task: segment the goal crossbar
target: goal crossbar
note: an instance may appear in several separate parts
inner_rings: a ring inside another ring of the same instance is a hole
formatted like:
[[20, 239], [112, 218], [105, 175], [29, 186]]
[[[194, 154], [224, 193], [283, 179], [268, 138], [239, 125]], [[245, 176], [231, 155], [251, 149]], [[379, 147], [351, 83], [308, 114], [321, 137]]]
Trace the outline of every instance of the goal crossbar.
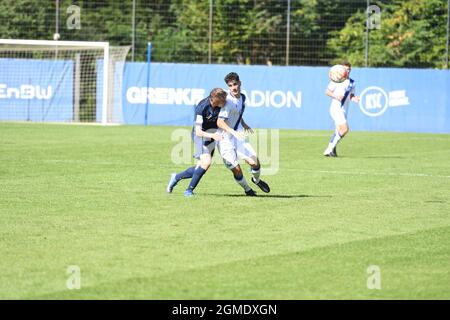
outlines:
[[4, 39], [0, 39], [0, 45], [5, 45], [3, 44], [28, 47], [33, 46], [42, 46], [59, 47], [57, 46], [75, 47], [80, 49], [87, 48], [93, 48], [98, 47], [104, 48], [109, 46], [109, 42], [100, 42], [78, 41], [72, 41], [38, 40]]

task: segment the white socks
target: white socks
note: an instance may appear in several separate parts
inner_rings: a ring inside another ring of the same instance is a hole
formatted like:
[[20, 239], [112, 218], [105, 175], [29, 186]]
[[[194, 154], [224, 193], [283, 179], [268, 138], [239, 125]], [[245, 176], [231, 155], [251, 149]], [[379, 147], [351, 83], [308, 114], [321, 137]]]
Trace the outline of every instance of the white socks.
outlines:
[[251, 172], [254, 178], [255, 183], [258, 183], [260, 180], [260, 174], [261, 170], [260, 169], [256, 170], [253, 170], [252, 168]]
[[332, 137], [326, 150], [325, 151], [326, 154], [330, 153], [336, 146], [341, 139], [342, 138], [340, 134], [336, 131]]
[[239, 181], [235, 176], [235, 180], [245, 191], [249, 191], [251, 189], [248, 184], [244, 176], [242, 175], [241, 179]]

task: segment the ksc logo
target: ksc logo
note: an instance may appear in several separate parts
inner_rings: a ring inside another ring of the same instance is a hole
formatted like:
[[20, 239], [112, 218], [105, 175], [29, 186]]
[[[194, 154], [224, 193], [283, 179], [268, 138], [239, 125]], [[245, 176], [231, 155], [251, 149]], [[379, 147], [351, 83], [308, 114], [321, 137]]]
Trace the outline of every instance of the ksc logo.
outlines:
[[402, 90], [390, 91], [388, 95], [382, 88], [374, 86], [370, 86], [363, 90], [361, 94], [361, 98], [359, 104], [361, 111], [368, 116], [373, 117], [381, 116], [387, 109], [389, 107], [397, 107], [402, 106], [409, 105], [409, 99], [406, 95], [406, 91]]
[[371, 86], [363, 90], [359, 104], [362, 112], [367, 115], [371, 117], [379, 116], [385, 112], [388, 106], [388, 100], [386, 92], [381, 88], [375, 86]]

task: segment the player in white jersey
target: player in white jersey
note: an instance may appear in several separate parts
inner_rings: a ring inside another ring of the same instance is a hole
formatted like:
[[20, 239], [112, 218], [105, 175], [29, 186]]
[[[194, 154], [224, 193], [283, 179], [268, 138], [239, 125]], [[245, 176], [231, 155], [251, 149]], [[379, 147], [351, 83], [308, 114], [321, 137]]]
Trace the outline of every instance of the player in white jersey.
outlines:
[[249, 186], [242, 172], [239, 162], [240, 159], [244, 160], [251, 166], [252, 180], [262, 191], [266, 193], [271, 192], [268, 184], [260, 179], [260, 163], [255, 151], [246, 138], [246, 133], [253, 133], [253, 131], [246, 123], [243, 118], [243, 114], [245, 109], [245, 95], [240, 93], [241, 83], [237, 73], [231, 72], [224, 79], [229, 89], [225, 106], [221, 110], [217, 122], [217, 126], [223, 130], [223, 139], [218, 142], [218, 148], [225, 164], [232, 172], [236, 182], [244, 189], [246, 195], [251, 196], [257, 195]]
[[355, 81], [350, 78], [351, 64], [347, 62], [341, 63], [347, 68], [348, 72], [347, 79], [341, 83], [330, 82], [327, 88], [326, 93], [332, 100], [330, 108], [330, 114], [335, 123], [335, 131], [327, 147], [324, 152], [324, 155], [330, 157], [337, 157], [336, 147], [338, 143], [349, 131], [349, 127], [347, 121], [347, 117], [349, 102], [352, 101], [358, 103], [361, 99], [355, 95]]

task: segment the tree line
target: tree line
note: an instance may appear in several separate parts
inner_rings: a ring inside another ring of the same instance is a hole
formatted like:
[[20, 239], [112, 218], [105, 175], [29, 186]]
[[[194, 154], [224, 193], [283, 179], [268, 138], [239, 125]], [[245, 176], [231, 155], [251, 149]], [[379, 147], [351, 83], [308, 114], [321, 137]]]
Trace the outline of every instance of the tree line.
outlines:
[[[290, 22], [288, 26], [287, 0], [213, 0], [212, 19], [210, 25], [210, 0], [135, 0], [135, 61], [146, 61], [147, 42], [151, 41], [154, 49], [152, 55], [154, 61], [167, 62], [208, 63], [210, 54], [212, 63], [286, 65], [288, 59], [290, 65], [328, 65], [346, 58], [356, 66], [365, 65], [367, 0], [290, 0]], [[381, 9], [381, 27], [369, 31], [369, 65], [379, 67], [413, 67], [444, 68], [446, 54], [447, 0], [386, 0], [370, 2]], [[61, 40], [108, 41], [113, 45], [130, 45], [132, 41], [132, 21], [133, 11], [132, 0], [60, 0], [58, 27]], [[0, 4], [0, 38], [52, 39], [56, 28], [56, 1], [2, 0]], [[65, 9], [74, 4], [80, 8], [80, 29], [70, 29], [65, 26], [69, 15]], [[286, 43], [289, 27], [289, 51]]]

